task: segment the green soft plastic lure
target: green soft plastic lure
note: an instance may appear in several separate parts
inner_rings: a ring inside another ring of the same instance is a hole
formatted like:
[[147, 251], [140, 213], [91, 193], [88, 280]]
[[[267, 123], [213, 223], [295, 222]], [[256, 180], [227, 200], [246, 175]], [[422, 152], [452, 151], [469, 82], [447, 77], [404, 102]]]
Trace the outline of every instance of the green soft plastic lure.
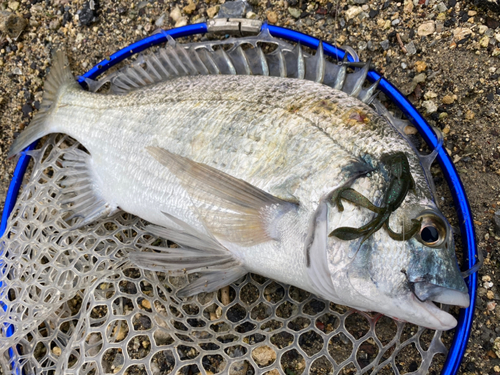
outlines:
[[340, 212], [344, 210], [341, 200], [343, 199], [361, 207], [363, 207], [378, 214], [373, 220], [366, 224], [358, 228], [346, 227], [340, 227], [331, 232], [329, 236], [334, 236], [343, 240], [353, 240], [363, 237], [362, 243], [374, 233], [383, 227], [388, 233], [392, 239], [400, 241], [406, 240], [414, 236], [420, 227], [420, 220], [412, 220], [413, 224], [411, 228], [405, 232], [399, 233], [393, 232], [389, 226], [389, 219], [391, 214], [400, 207], [410, 189], [414, 188], [414, 182], [411, 175], [409, 163], [406, 156], [402, 151], [394, 154], [385, 155], [380, 159], [388, 171], [390, 178], [389, 186], [383, 200], [385, 206], [379, 207], [374, 205], [365, 196], [350, 188], [343, 188], [334, 200]]

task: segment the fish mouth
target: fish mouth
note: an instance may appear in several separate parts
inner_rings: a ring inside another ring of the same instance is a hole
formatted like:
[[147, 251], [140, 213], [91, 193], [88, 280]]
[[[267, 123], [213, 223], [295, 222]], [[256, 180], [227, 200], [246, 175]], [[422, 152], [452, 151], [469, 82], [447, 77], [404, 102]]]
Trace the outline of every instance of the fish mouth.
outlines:
[[425, 318], [426, 323], [419, 322], [418, 324], [434, 330], [447, 330], [455, 328], [457, 324], [457, 320], [452, 315], [438, 307], [435, 303], [440, 303], [448, 305], [453, 305], [465, 308], [470, 305], [469, 294], [463, 292], [439, 286], [426, 282], [420, 282], [416, 283], [412, 283], [411, 305], [416, 309], [415, 314]]
[[470, 306], [469, 293], [440, 286], [427, 282], [418, 282], [416, 283], [412, 283], [412, 290], [414, 294], [420, 301], [425, 302], [429, 301], [450, 305], [458, 306], [462, 308], [466, 308]]
[[442, 310], [431, 301], [427, 301], [421, 302], [414, 294], [412, 296], [416, 305], [425, 310], [427, 323], [422, 324], [427, 328], [435, 330], [449, 330], [455, 328], [457, 324], [457, 320], [450, 314]]

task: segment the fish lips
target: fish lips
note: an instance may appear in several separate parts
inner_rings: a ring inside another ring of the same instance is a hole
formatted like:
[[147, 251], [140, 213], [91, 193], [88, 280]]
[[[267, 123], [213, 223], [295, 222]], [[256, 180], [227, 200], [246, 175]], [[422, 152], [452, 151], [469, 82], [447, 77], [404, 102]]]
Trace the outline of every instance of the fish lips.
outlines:
[[464, 292], [460, 290], [452, 289], [437, 285], [423, 281], [421, 282], [412, 283], [412, 290], [416, 297], [422, 302], [429, 301], [466, 308], [470, 306], [470, 300], [468, 292]]

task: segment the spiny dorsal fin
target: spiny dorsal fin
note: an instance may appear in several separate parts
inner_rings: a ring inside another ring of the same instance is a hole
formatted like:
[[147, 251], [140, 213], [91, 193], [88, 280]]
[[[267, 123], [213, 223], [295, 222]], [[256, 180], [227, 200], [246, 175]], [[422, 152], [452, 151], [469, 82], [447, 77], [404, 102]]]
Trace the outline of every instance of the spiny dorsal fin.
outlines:
[[275, 197], [260, 189], [246, 182], [206, 165], [172, 153], [159, 147], [147, 147], [148, 152], [158, 161], [166, 167], [177, 177], [190, 196], [197, 212], [210, 232], [217, 238], [246, 247], [269, 241], [276, 240], [274, 227], [278, 218], [291, 210], [296, 210], [298, 205]]
[[[295, 47], [288, 43], [273, 37], [266, 30], [256, 37], [232, 38], [216, 41], [210, 41], [186, 44], [178, 43], [168, 35], [168, 44], [153, 55], [142, 56], [133, 64], [102, 79], [111, 82], [111, 92], [118, 94], [123, 94], [144, 86], [187, 75], [210, 74], [255, 75], [265, 75], [304, 79], [319, 82], [343, 91], [366, 102], [372, 99], [374, 88], [369, 95], [363, 86], [369, 66], [363, 68], [353, 73], [348, 73], [346, 68], [347, 60], [342, 64], [335, 64], [326, 60], [321, 42], [314, 57], [305, 52], [299, 43]], [[273, 45], [277, 47], [272, 52], [265, 54], [262, 48], [262, 44]], [[92, 84], [92, 88], [100, 88], [100, 84]]]

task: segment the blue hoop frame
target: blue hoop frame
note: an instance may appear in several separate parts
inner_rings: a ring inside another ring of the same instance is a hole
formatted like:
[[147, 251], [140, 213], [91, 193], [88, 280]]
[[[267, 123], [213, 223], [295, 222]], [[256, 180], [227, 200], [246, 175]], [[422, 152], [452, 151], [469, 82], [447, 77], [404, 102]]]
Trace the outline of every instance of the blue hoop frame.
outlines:
[[[444, 148], [440, 148], [437, 159], [451, 191], [459, 220], [464, 248], [465, 262], [470, 269], [476, 262], [477, 249], [473, 219], [465, 191], [459, 176], [449, 156]], [[207, 23], [199, 23], [169, 30], [147, 37], [124, 48], [111, 55], [109, 59], [103, 60], [78, 79], [81, 86], [86, 86], [85, 78], [95, 79], [107, 70], [125, 59], [150, 47], [166, 42], [168, 35], [175, 38], [207, 33]], [[475, 307], [477, 276], [477, 271], [466, 279], [470, 295], [470, 306], [466, 309], [461, 309], [458, 318], [458, 323], [450, 350], [440, 375], [454, 375], [458, 372], [468, 341], [471, 329]], [[368, 76], [369, 81], [374, 82], [380, 78], [379, 89], [399, 107], [417, 129], [429, 147], [434, 150], [438, 145], [438, 139], [432, 129], [408, 100], [390, 83], [374, 71], [369, 71]], [[22, 152], [15, 169], [7, 194], [0, 225], [0, 237], [5, 233], [8, 219], [15, 205], [22, 181], [30, 158], [25, 151], [35, 149], [36, 141]], [[301, 44], [314, 49], [318, 48], [319, 40], [296, 31], [272, 25], [263, 24], [262, 29], [267, 28], [272, 36]], [[344, 57], [345, 52], [323, 41], [324, 52], [329, 56], [340, 59]]]

